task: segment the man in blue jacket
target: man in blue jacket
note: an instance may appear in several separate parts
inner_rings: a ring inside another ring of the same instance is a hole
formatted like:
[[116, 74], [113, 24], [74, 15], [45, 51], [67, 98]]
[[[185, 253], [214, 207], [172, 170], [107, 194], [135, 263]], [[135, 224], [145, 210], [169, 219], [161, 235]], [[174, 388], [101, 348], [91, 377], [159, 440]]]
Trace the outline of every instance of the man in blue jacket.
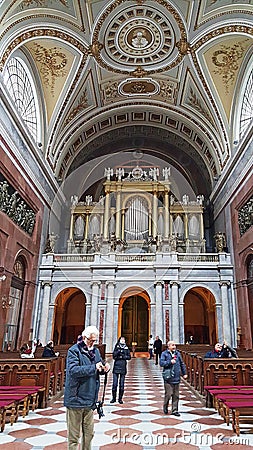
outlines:
[[160, 362], [160, 366], [164, 369], [171, 369], [171, 375], [169, 379], [164, 382], [165, 392], [163, 410], [164, 414], [168, 414], [168, 406], [171, 396], [172, 398], [172, 403], [171, 414], [176, 416], [180, 416], [180, 413], [178, 412], [179, 394], [179, 388], [180, 378], [181, 372], [185, 380], [187, 377], [186, 368], [179, 351], [176, 350], [176, 345], [174, 341], [168, 341], [167, 345], [168, 347], [161, 355]]
[[64, 404], [66, 407], [68, 438], [68, 450], [77, 450], [80, 433], [82, 438], [82, 450], [91, 450], [91, 443], [94, 433], [94, 426], [93, 411], [95, 410], [98, 397], [99, 385], [99, 374], [104, 371], [108, 372], [110, 369], [109, 363], [103, 364], [99, 350], [94, 345], [98, 338], [99, 332], [97, 328], [93, 326], [88, 326], [82, 333], [82, 338], [68, 350], [66, 365], [66, 377], [64, 397]]

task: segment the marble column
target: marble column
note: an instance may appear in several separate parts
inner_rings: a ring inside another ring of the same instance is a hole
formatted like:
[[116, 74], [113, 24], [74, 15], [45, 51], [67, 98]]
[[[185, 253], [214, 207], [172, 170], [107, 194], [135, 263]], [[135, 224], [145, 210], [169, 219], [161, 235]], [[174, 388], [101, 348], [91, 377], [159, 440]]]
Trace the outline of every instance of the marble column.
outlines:
[[185, 342], [184, 323], [184, 302], [179, 302], [178, 307], [179, 305], [179, 342], [180, 344], [184, 344]]
[[[88, 295], [90, 296], [86, 296], [85, 309], [85, 328], [90, 325], [93, 325], [91, 321], [91, 296], [92, 294]], [[92, 288], [92, 284], [91, 282], [91, 286]], [[97, 325], [95, 324], [94, 324], [95, 326]]]
[[91, 284], [92, 291], [91, 300], [91, 307], [90, 324], [95, 326], [98, 327], [98, 307], [99, 295], [99, 291], [100, 285], [101, 283], [97, 281], [93, 281]]
[[113, 281], [109, 281], [106, 283], [107, 289], [107, 297], [106, 318], [106, 330], [105, 334], [106, 350], [108, 353], [112, 353], [114, 344], [114, 342], [116, 338], [113, 334], [114, 328], [114, 313], [113, 315], [114, 309], [114, 292], [116, 283]]
[[69, 239], [72, 240], [73, 240], [74, 236], [73, 237], [74, 223], [74, 216], [75, 215], [71, 214], [70, 226]]
[[171, 340], [175, 341], [175, 343], [179, 343], [179, 325], [180, 327], [179, 318], [179, 286], [178, 282], [174, 281], [170, 281], [171, 291], [171, 301], [172, 305], [171, 312], [172, 312], [171, 317]]
[[155, 238], [157, 236], [157, 232], [158, 216], [158, 204], [157, 191], [154, 191], [153, 194], [153, 212], [152, 217], [153, 221], [152, 228], [152, 236]]
[[218, 284], [220, 285], [221, 294], [222, 314], [222, 324], [223, 336], [223, 340], [227, 341], [227, 342], [230, 346], [232, 341], [231, 332], [231, 326], [232, 326], [230, 318], [230, 311], [228, 297], [228, 288], [230, 285], [230, 281], [222, 281]]
[[156, 329], [155, 334], [159, 336], [159, 337], [163, 336], [163, 303], [162, 299], [163, 289], [164, 282], [158, 280], [155, 284], [156, 302], [155, 317], [156, 315]]
[[169, 195], [168, 191], [165, 192], [164, 203], [164, 238], [167, 239], [168, 239], [169, 233], [170, 232], [169, 227], [169, 220], [170, 222], [169, 213]]
[[89, 225], [89, 215], [90, 214], [86, 213], [85, 224], [85, 239], [89, 238], [88, 237]]
[[223, 313], [222, 312], [222, 304], [220, 303], [216, 303], [216, 314], [217, 328], [217, 332], [218, 336], [217, 337], [217, 341], [222, 342], [223, 342], [224, 338], [223, 330], [222, 317]]
[[50, 338], [48, 340], [48, 327], [49, 311], [49, 307], [51, 294], [51, 290], [53, 283], [48, 281], [44, 281], [41, 285], [42, 291], [42, 295], [40, 301], [41, 301], [40, 322], [39, 334], [40, 340], [44, 343], [46, 343]]
[[184, 236], [185, 240], [187, 240], [189, 235], [188, 230], [188, 215], [186, 212], [184, 215]]
[[105, 202], [104, 219], [104, 230], [103, 235], [104, 239], [108, 239], [109, 235], [109, 228], [110, 204], [110, 192], [108, 189], [106, 192], [105, 198]]
[[[121, 239], [121, 192], [120, 190], [116, 192], [116, 226], [115, 231], [116, 237], [117, 239]], [[119, 189], [120, 189], [119, 185], [118, 188]]]

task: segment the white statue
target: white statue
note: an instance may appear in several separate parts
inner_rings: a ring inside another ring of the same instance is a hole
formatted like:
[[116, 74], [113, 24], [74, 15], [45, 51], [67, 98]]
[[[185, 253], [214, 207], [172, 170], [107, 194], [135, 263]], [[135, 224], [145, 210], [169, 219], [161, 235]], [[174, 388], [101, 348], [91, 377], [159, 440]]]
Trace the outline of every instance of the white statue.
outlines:
[[110, 180], [111, 176], [113, 176], [113, 169], [111, 168], [105, 168], [104, 172], [104, 176], [106, 176], [107, 180]]
[[149, 173], [150, 177], [153, 178], [154, 181], [157, 181], [157, 177], [159, 176], [159, 168], [157, 168], [153, 167], [155, 168], [150, 168]]
[[203, 205], [204, 199], [204, 195], [199, 195], [195, 198], [197, 199], [197, 203], [200, 203], [198, 204]]
[[189, 203], [189, 196], [185, 194], [184, 194], [182, 198], [182, 202], [185, 206], [186, 205]]
[[89, 206], [92, 202], [93, 200], [92, 195], [87, 195], [85, 198], [86, 204]]
[[71, 198], [70, 197], [72, 207], [75, 207], [77, 205], [78, 201], [78, 196], [76, 195], [72, 195]]
[[117, 176], [119, 181], [121, 181], [121, 180], [124, 175], [124, 168], [119, 168], [117, 169], [116, 170], [116, 176]]
[[170, 167], [165, 167], [162, 172], [164, 179], [165, 180], [167, 181], [169, 179], [170, 173]]
[[54, 253], [55, 248], [55, 244], [58, 238], [58, 235], [55, 235], [54, 231], [53, 233], [52, 231], [49, 235], [49, 241], [52, 253], [53, 251]]

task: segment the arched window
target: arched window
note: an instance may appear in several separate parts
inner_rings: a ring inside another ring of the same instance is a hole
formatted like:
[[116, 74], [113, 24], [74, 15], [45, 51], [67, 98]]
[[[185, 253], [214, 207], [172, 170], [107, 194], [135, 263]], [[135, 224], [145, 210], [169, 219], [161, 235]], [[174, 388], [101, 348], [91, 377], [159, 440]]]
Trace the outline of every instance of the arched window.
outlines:
[[240, 121], [240, 139], [246, 133], [250, 126], [253, 122], [253, 70], [252, 70], [247, 81], [243, 97]]
[[25, 283], [25, 262], [22, 257], [18, 257], [14, 265], [13, 274], [9, 294], [9, 298], [7, 304], [8, 308], [6, 314], [6, 318], [4, 346], [10, 350], [14, 350], [17, 346], [18, 339], [22, 305], [23, 294]]
[[32, 79], [29, 75], [29, 71], [25, 63], [20, 58], [12, 57], [7, 63], [3, 72], [3, 79], [7, 89], [14, 102], [16, 108], [29, 130], [35, 141], [38, 141], [38, 133], [39, 111], [35, 88]]

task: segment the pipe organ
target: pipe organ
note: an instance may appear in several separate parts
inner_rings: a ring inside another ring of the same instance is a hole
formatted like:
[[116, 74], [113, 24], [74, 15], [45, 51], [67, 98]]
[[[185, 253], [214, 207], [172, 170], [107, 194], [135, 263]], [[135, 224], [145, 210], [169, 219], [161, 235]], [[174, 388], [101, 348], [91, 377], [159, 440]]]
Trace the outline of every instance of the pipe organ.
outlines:
[[199, 195], [192, 202], [186, 193], [180, 201], [171, 193], [170, 168], [163, 168], [161, 180], [159, 178], [160, 170], [156, 167], [152, 167], [147, 171], [138, 166], [127, 172], [124, 168], [117, 168], [115, 174], [112, 168], [105, 168], [104, 194], [95, 202], [91, 195], [86, 195], [85, 200], [80, 202], [76, 195], [72, 196], [70, 234], [68, 242], [68, 253], [74, 253], [79, 252], [84, 253], [99, 252], [104, 253], [112, 251], [132, 251], [153, 252], [157, 251], [166, 252], [172, 251], [187, 252], [205, 252], [204, 226], [203, 219], [203, 196]]

